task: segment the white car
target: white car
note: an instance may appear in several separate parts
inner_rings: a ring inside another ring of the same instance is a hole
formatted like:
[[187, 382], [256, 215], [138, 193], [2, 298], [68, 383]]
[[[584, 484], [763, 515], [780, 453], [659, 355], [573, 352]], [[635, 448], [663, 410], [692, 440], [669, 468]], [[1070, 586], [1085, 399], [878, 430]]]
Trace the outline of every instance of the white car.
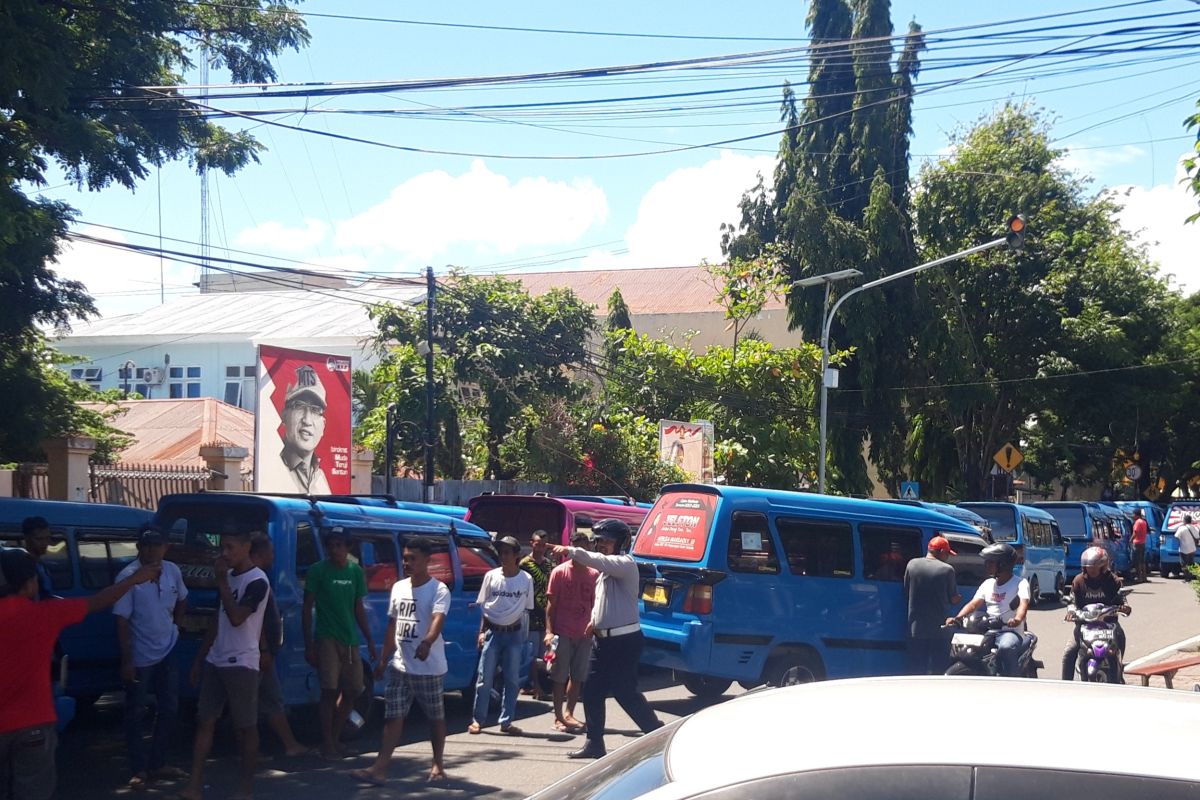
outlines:
[[[633, 742], [533, 796], [534, 800], [684, 800], [781, 800], [795, 798], [836, 798], [842, 800], [1119, 800], [1200, 798], [1200, 694], [1129, 686], [995, 678], [893, 677], [822, 682], [753, 692], [704, 710]], [[1060, 722], [1061, 737], [1030, 736], [1034, 718]]]

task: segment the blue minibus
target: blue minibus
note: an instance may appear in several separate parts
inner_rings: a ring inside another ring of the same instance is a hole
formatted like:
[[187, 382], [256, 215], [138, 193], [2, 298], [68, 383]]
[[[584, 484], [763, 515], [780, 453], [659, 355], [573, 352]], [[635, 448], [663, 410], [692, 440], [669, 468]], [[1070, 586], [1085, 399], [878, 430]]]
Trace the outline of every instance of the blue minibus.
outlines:
[[1176, 529], [1183, 524], [1183, 517], [1188, 514], [1194, 523], [1200, 525], [1200, 501], [1189, 500], [1173, 502], [1167, 508], [1160, 531], [1158, 552], [1159, 560], [1158, 568], [1162, 578], [1169, 578], [1172, 574], [1183, 575], [1177, 540], [1175, 536]]
[[[140, 527], [151, 519], [152, 513], [145, 510], [109, 504], [0, 498], [0, 547], [23, 548], [21, 524], [26, 517], [41, 516], [49, 522], [52, 538], [50, 548], [41, 560], [50, 577], [53, 595], [68, 598], [86, 598], [111, 585], [117, 575], [136, 555], [136, 539]], [[103, 693], [122, 688], [119, 674], [120, 658], [115, 621], [110, 612], [90, 614], [81, 623], [64, 629], [58, 642], [69, 663], [65, 692], [83, 704], [91, 703]]]
[[930, 538], [940, 534], [949, 537], [966, 571], [959, 591], [968, 598], [978, 584], [983, 567], [979, 552], [986, 544], [970, 525], [925, 508], [796, 492], [690, 484], [667, 485], [636, 534], [631, 550], [642, 574], [641, 620], [645, 641], [642, 663], [676, 671], [691, 692], [702, 695], [720, 694], [735, 680], [747, 687], [764, 683], [784, 685], [816, 679], [903, 673], [905, 666], [908, 610], [901, 583], [908, 560], [924, 556]]
[[1029, 581], [1033, 605], [1043, 598], [1062, 596], [1067, 586], [1066, 544], [1054, 517], [1040, 508], [1005, 502], [968, 502], [959, 505], [985, 517], [990, 525], [991, 541], [1011, 544], [1018, 551], [1018, 564], [1014, 572]]
[[[405, 537], [424, 536], [435, 543], [430, 572], [450, 588], [452, 602], [444, 630], [448, 668], [444, 688], [473, 694], [478, 657], [479, 609], [473, 606], [485, 573], [499, 564], [489, 536], [475, 525], [443, 515], [356, 503], [330, 502], [317, 498], [215, 492], [164, 496], [154, 519], [169, 535], [168, 559], [177, 562], [191, 591], [178, 652], [183, 664], [190, 664], [206, 629], [214, 622], [218, 601], [214, 586], [213, 562], [218, 553], [220, 533], [230, 530], [263, 531], [273, 540], [276, 560], [269, 574], [284, 628], [284, 647], [275, 660], [287, 706], [315, 703], [320, 695], [316, 673], [305, 660], [301, 616], [305, 575], [311, 566], [324, 558], [323, 534], [338, 526], [350, 535], [352, 557], [363, 567], [367, 581], [366, 611], [375, 643], [382, 646], [391, 587], [402, 575], [400, 555]], [[375, 684], [364, 645], [363, 655], [367, 686], [376, 687], [361, 696], [358, 711], [365, 720], [378, 708], [374, 698], [383, 694], [383, 684]], [[522, 663], [532, 662], [532, 651]]]
[[1147, 535], [1145, 556], [1148, 570], [1157, 570], [1159, 563], [1160, 534], [1165, 517], [1165, 508], [1159, 504], [1143, 500], [1117, 501], [1115, 505], [1131, 515], [1134, 510], [1140, 510], [1147, 523], [1148, 531]]
[[1132, 518], [1128, 513], [1114, 504], [1108, 503], [1098, 503], [1100, 512], [1107, 520], [1107, 530], [1103, 533], [1107, 543], [1111, 561], [1110, 566], [1113, 571], [1127, 578], [1133, 578]]
[[1107, 515], [1102, 509], [1099, 503], [1083, 501], [1042, 501], [1030, 505], [1044, 510], [1052, 515], [1058, 523], [1062, 537], [1067, 541], [1066, 576], [1068, 583], [1081, 571], [1080, 559], [1084, 550], [1093, 545], [1101, 546], [1108, 550], [1111, 557], [1115, 555], [1115, 549], [1108, 537], [1110, 529]]
[[922, 507], [941, 513], [969, 524], [986, 540], [990, 542], [990, 523], [983, 517], [967, 508], [951, 504], [917, 500], [895, 499], [883, 499], [882, 502], [910, 505]]

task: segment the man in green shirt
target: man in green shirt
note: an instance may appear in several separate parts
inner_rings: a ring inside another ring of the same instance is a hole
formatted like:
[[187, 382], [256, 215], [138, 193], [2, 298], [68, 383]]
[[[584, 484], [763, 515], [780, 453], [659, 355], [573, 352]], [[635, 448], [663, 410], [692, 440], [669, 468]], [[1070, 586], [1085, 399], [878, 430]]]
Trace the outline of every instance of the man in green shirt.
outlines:
[[[326, 559], [313, 565], [306, 573], [303, 610], [303, 626], [306, 660], [317, 669], [321, 690], [319, 712], [322, 737], [321, 755], [328, 760], [340, 759], [344, 754], [339, 744], [341, 736], [357, 698], [364, 689], [364, 672], [359, 652], [359, 630], [365, 640], [372, 662], [377, 655], [363, 603], [367, 590], [365, 576], [361, 567], [349, 559], [350, 541], [345, 530], [337, 526], [324, 536]], [[313, 619], [314, 606], [316, 611], [315, 642]]]

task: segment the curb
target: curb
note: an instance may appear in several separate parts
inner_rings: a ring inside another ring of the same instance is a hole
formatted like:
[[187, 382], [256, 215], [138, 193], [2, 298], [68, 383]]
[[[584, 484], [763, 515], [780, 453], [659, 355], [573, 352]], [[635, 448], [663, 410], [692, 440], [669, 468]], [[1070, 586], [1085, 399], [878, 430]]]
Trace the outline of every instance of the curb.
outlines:
[[1133, 668], [1137, 668], [1147, 663], [1153, 662], [1167, 654], [1183, 650], [1192, 645], [1200, 644], [1200, 634], [1160, 649], [1148, 655], [1139, 658], [1125, 664], [1125, 669]]

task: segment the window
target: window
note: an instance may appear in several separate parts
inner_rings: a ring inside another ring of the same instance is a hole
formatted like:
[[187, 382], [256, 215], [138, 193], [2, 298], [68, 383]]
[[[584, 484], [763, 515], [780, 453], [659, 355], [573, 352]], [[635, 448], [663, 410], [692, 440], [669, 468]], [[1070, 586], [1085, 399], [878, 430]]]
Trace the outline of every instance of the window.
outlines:
[[[53, 591], [60, 591], [72, 588], [74, 583], [67, 543], [61, 531], [52, 530], [52, 541], [47, 551], [40, 561], [49, 574]], [[0, 533], [0, 548], [17, 549], [25, 549], [23, 540], [18, 527]]]
[[202, 370], [200, 366], [177, 367], [173, 366], [169, 368], [168, 396], [173, 399], [190, 398], [196, 398], [201, 397], [201, 384]]
[[853, 538], [851, 526], [847, 523], [834, 523], [781, 517], [776, 520], [776, 528], [791, 571], [795, 575], [822, 577], [848, 578], [854, 576], [853, 557]]
[[457, 550], [462, 569], [463, 579], [463, 591], [470, 593], [477, 593], [482, 585], [483, 576], [489, 571], [499, 565], [498, 555], [490, 542], [479, 538], [458, 539]]
[[309, 568], [319, 561], [321, 557], [317, 546], [316, 539], [312, 526], [307, 521], [296, 524], [296, 574], [302, 585], [306, 574]]
[[731, 571], [738, 572], [778, 574], [779, 570], [779, 563], [766, 516], [760, 513], [737, 511], [732, 516], [728, 549], [728, 563]]
[[225, 383], [223, 400], [228, 404], [240, 407], [247, 410], [254, 411], [256, 407], [257, 392], [256, 366], [225, 366]]
[[379, 593], [390, 592], [391, 587], [398, 579], [400, 575], [395, 539], [391, 534], [385, 533], [380, 534], [361, 531], [352, 531], [350, 552], [353, 559], [361, 565], [365, 573], [368, 592]]
[[71, 368], [69, 372], [71, 379], [85, 383], [92, 388], [96, 390], [100, 390], [102, 385], [103, 373], [103, 368]]
[[77, 545], [79, 553], [81, 584], [85, 589], [101, 589], [112, 585], [120, 571], [137, 556], [136, 543], [131, 540], [105, 539], [90, 539], [78, 538]]
[[[445, 584], [448, 589], [453, 590], [456, 584], [452, 564], [449, 553], [449, 537], [445, 535], [420, 534], [421, 538], [427, 539], [433, 546], [429, 564], [429, 571], [430, 575]], [[402, 550], [404, 538], [402, 536], [401, 545]]]
[[922, 555], [921, 534], [918, 529], [859, 524], [859, 534], [863, 568], [866, 578], [872, 580], [899, 582], [903, 580], [904, 573], [909, 561]]

